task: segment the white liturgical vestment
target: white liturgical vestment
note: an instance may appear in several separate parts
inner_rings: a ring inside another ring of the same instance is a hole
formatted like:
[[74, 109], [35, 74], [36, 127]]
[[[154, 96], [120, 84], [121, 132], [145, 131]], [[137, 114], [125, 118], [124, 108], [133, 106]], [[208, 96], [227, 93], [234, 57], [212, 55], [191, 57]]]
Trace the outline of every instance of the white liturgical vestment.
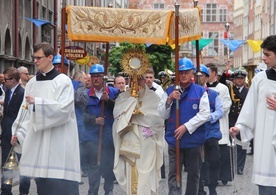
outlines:
[[271, 80], [267, 79], [266, 71], [264, 71], [259, 73], [254, 77], [241, 112], [237, 121], [236, 126], [240, 128], [241, 141], [246, 142], [250, 141], [254, 136], [254, 156], [252, 178], [252, 182], [258, 185], [267, 186], [272, 186], [276, 187], [276, 111], [271, 109], [267, 109], [267, 96], [271, 96], [276, 97], [276, 81]]
[[[20, 174], [24, 176], [45, 178], [62, 179], [74, 181], [80, 181], [81, 177], [79, 147], [77, 126], [74, 108], [74, 92], [72, 83], [69, 77], [63, 74], [60, 74], [51, 80], [36, 81], [36, 77], [31, 79], [26, 86], [25, 91], [25, 95], [31, 95], [35, 97], [35, 104], [29, 104], [27, 110], [21, 108], [12, 128], [14, 134], [16, 129], [18, 129], [17, 136], [22, 147], [22, 154], [19, 166]], [[24, 100], [22, 105], [27, 103]]]
[[[153, 91], [145, 87], [139, 94], [139, 98], [130, 97], [130, 90], [127, 91], [120, 94], [116, 100], [114, 110], [113, 138], [115, 149], [114, 172], [118, 182], [128, 195], [131, 194], [131, 186], [133, 183], [132, 166], [130, 165], [135, 165], [138, 173], [136, 180], [137, 180], [137, 195], [156, 194], [157, 189], [161, 178], [160, 169], [163, 163], [163, 159], [164, 137], [163, 139], [164, 120], [159, 115], [157, 111], [157, 106], [160, 99]], [[142, 111], [140, 114], [132, 114], [136, 110]]]

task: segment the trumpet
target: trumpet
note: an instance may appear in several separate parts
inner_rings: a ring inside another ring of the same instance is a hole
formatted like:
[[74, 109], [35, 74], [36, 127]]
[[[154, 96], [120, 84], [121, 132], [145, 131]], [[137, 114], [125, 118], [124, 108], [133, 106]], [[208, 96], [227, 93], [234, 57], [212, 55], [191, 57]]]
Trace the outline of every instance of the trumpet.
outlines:
[[[11, 148], [7, 158], [3, 167], [2, 168], [3, 177], [5, 180], [4, 179], [4, 184], [8, 185], [12, 185], [13, 181], [14, 178], [18, 169], [18, 161], [14, 148], [16, 144], [14, 144]], [[22, 108], [23, 109], [19, 118], [19, 121], [14, 134], [15, 136], [20, 126], [24, 120], [27, 112], [28, 107], [27, 103], [23, 105]]]
[[165, 90], [171, 85], [173, 84], [174, 74], [173, 72], [168, 69], [165, 69], [166, 76], [165, 77], [164, 81], [162, 83], [162, 88]]

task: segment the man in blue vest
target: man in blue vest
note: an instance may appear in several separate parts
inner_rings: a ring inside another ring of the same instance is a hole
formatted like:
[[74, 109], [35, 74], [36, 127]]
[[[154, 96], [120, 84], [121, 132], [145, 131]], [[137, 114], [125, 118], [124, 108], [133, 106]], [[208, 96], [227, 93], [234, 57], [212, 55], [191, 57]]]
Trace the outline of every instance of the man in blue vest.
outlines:
[[[195, 70], [193, 62], [187, 58], [183, 58], [179, 60], [179, 72], [180, 90], [175, 90], [175, 86], [168, 87], [161, 100], [158, 107], [159, 113], [162, 118], [166, 119], [166, 127], [165, 138], [168, 144], [169, 162], [169, 173], [168, 177], [169, 195], [177, 195], [182, 194], [182, 187], [178, 187], [176, 181], [176, 140], [179, 140], [180, 144], [180, 161], [183, 159], [183, 155], [185, 155], [186, 165], [188, 172], [186, 190], [186, 195], [193, 195], [198, 194], [199, 186], [200, 170], [202, 162], [201, 152], [201, 148], [205, 141], [205, 123], [210, 117], [210, 109], [208, 97], [205, 88], [192, 82], [192, 78], [194, 77], [194, 70]], [[176, 126], [176, 106], [179, 102], [179, 127]], [[183, 164], [179, 162], [180, 166]]]
[[[105, 195], [112, 195], [113, 187], [113, 182], [115, 178], [113, 171], [114, 159], [114, 147], [112, 133], [112, 127], [114, 119], [113, 116], [114, 100], [119, 93], [119, 89], [105, 85], [105, 87], [103, 78], [104, 74], [104, 67], [99, 64], [94, 64], [90, 69], [90, 71], [92, 86], [87, 92], [88, 100], [85, 108], [84, 109], [84, 120], [85, 130], [83, 140], [83, 147], [89, 152], [85, 154], [89, 165], [88, 170], [89, 188], [88, 195], [97, 195], [99, 189], [101, 176], [104, 178], [104, 185]], [[99, 138], [101, 127], [102, 129], [102, 138]], [[100, 151], [98, 148], [98, 144], [101, 140]], [[98, 158], [98, 154], [101, 150], [100, 157], [100, 161]]]
[[[200, 83], [199, 84], [205, 87], [208, 94], [210, 105], [211, 118], [205, 124], [206, 136], [206, 140], [204, 144], [204, 162], [201, 169], [201, 177], [199, 191], [199, 195], [206, 195], [206, 192], [204, 190], [204, 184], [206, 185], [208, 186], [210, 195], [217, 195], [216, 188], [218, 184], [218, 177], [220, 161], [220, 150], [218, 141], [222, 138], [222, 134], [220, 130], [220, 126], [219, 119], [223, 117], [224, 113], [222, 104], [217, 91], [207, 88], [206, 84], [208, 80], [210, 73], [208, 68], [204, 65], [200, 65], [200, 72], [202, 73], [199, 79]], [[206, 182], [204, 183], [203, 180]]]

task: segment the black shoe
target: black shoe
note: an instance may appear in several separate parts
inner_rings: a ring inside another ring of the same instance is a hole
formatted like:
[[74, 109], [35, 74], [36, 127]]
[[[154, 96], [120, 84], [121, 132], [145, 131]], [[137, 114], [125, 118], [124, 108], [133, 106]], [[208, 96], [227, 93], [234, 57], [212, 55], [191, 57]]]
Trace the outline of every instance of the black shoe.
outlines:
[[217, 193], [215, 188], [209, 188], [209, 195], [217, 195]]
[[238, 170], [237, 173], [239, 175], [243, 175], [243, 171], [242, 170]]
[[199, 195], [207, 195], [207, 192], [203, 191], [199, 191], [198, 194]]

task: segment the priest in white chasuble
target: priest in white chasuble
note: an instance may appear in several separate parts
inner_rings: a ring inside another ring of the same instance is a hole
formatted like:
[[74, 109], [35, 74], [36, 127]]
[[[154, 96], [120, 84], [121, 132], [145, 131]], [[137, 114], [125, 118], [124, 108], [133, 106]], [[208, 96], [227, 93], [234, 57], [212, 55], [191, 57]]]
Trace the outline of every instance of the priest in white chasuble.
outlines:
[[164, 137], [163, 139], [164, 120], [160, 118], [157, 108], [160, 98], [151, 90], [145, 85], [145, 79], [142, 78], [138, 80], [139, 85], [144, 87], [138, 92], [138, 97], [136, 98], [131, 96], [131, 91], [130, 89], [120, 94], [116, 100], [113, 113], [114, 117], [113, 132], [113, 137], [115, 149], [114, 172], [118, 182], [128, 195], [132, 194], [145, 195], [156, 194], [161, 178], [161, 167], [163, 163], [163, 159]]
[[252, 175], [252, 182], [258, 185], [260, 195], [272, 195], [276, 194], [276, 120], [276, 35], [273, 35], [266, 38], [263, 42], [261, 46], [263, 49], [263, 62], [270, 68], [265, 71], [263, 71], [254, 76], [254, 77], [241, 112], [235, 126], [230, 128], [230, 134], [234, 137], [240, 132], [241, 142], [249, 142], [254, 136], [254, 157]]
[[13, 132], [13, 137], [10, 143], [18, 145], [17, 141], [19, 141], [22, 151], [22, 155], [19, 166], [21, 175], [32, 177], [36, 180], [37, 192], [40, 195], [58, 194], [75, 195], [79, 194], [78, 184], [81, 178], [79, 148], [78, 133], [74, 107], [74, 90], [70, 78], [66, 75], [61, 73], [54, 69], [52, 62], [55, 55], [54, 48], [48, 43], [44, 42], [35, 46], [33, 55], [34, 63], [40, 72], [28, 82], [25, 89], [25, 99], [22, 103], [28, 105], [28, 109], [21, 108], [12, 128]]

